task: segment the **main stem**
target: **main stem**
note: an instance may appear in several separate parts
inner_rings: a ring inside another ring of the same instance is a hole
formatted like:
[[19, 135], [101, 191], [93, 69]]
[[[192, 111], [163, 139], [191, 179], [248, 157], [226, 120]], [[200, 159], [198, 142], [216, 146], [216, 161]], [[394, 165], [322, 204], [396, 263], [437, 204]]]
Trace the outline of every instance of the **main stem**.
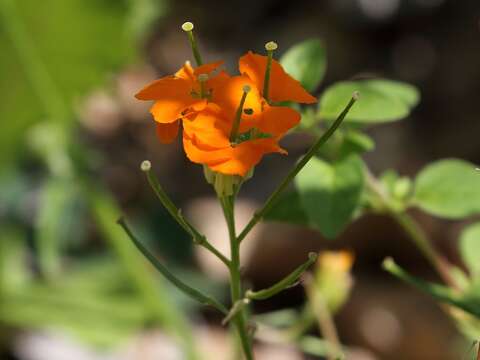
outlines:
[[[230, 196], [223, 196], [220, 200], [228, 228], [230, 244], [231, 256], [229, 269], [230, 273], [231, 299], [231, 304], [235, 304], [242, 298], [242, 289], [240, 271], [240, 254], [239, 250], [240, 244], [236, 237], [234, 214], [234, 197]], [[245, 311], [242, 309], [233, 317], [233, 323], [237, 331], [243, 351], [247, 360], [253, 360], [253, 356], [250, 338], [247, 332]]]

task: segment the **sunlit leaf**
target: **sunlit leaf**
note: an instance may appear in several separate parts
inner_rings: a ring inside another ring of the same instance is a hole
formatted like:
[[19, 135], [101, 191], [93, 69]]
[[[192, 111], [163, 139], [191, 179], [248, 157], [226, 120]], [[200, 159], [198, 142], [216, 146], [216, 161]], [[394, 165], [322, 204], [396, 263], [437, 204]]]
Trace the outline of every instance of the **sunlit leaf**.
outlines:
[[461, 234], [459, 243], [461, 256], [462, 256], [463, 260], [472, 274], [472, 275], [476, 276], [480, 276], [480, 221], [467, 227]]
[[382, 79], [339, 82], [329, 87], [323, 94], [320, 100], [320, 116], [327, 119], [335, 119], [345, 106], [345, 99], [349, 99], [354, 91], [360, 92], [360, 99], [350, 111], [346, 118], [346, 122], [354, 122], [366, 124], [375, 123], [388, 122], [398, 120], [407, 117], [412, 109], [418, 102], [420, 96], [418, 90], [414, 86], [404, 83]]
[[300, 195], [300, 200], [311, 226], [319, 230], [322, 234], [328, 238], [332, 238], [338, 235], [353, 217], [355, 210], [359, 204], [364, 183], [363, 161], [355, 155], [352, 155], [331, 164], [318, 158], [313, 158], [297, 176], [295, 180], [296, 187]]
[[433, 163], [424, 168], [417, 176], [415, 180], [415, 191], [413, 203], [425, 211], [434, 215], [446, 218], [457, 219], [473, 215], [480, 212], [480, 172], [476, 171], [474, 165], [466, 161], [457, 159], [445, 159]]
[[316, 89], [322, 80], [326, 70], [326, 50], [321, 40], [317, 39], [310, 39], [293, 46], [281, 57], [280, 61], [286, 71], [301, 83], [306, 90], [311, 91]]

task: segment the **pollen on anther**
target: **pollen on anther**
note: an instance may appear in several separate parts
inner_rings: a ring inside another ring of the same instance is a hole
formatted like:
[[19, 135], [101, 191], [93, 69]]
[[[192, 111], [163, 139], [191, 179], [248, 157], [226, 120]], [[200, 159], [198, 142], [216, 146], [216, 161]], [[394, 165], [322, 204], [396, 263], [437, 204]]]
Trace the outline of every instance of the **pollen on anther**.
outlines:
[[145, 172], [149, 171], [151, 168], [151, 162], [148, 160], [144, 160], [141, 164], [141, 170]]
[[198, 80], [201, 82], [207, 81], [209, 78], [208, 74], [202, 73], [204, 74], [199, 74], [198, 76]]
[[360, 98], [360, 94], [359, 91], [354, 91], [352, 95], [352, 97], [354, 100], [358, 100]]
[[194, 26], [192, 22], [186, 22], [181, 25], [183, 26], [181, 26], [184, 31], [188, 32], [193, 30], [194, 28]]
[[272, 41], [265, 43], [265, 49], [268, 51], [273, 51], [277, 49], [278, 48], [278, 44], [276, 42]]
[[248, 85], [244, 85], [243, 88], [243, 92], [247, 93], [251, 91], [251, 87]]

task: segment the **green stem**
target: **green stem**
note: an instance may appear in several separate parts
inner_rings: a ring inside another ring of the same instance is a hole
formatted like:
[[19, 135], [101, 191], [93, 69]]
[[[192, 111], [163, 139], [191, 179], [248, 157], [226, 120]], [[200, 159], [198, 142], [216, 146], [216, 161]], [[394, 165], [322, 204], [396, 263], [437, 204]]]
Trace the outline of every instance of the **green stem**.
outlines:
[[423, 291], [425, 291], [439, 301], [451, 304], [477, 317], [480, 317], [480, 309], [474, 304], [463, 299], [461, 294], [449, 287], [433, 284], [418, 278], [414, 277], [397, 265], [392, 258], [386, 258], [382, 265], [385, 270], [407, 283], [414, 286]]
[[230, 137], [230, 141], [232, 144], [236, 142], [242, 114], [244, 105], [248, 92], [244, 89], [236, 114], [234, 122], [231, 130]]
[[248, 290], [246, 293], [246, 298], [251, 299], [258, 300], [262, 300], [267, 299], [273, 296], [291, 286], [292, 286], [305, 271], [306, 269], [316, 261], [317, 257], [317, 253], [310, 253], [309, 258], [306, 262], [298, 267], [292, 272], [284, 278], [269, 288], [257, 291]]
[[194, 226], [185, 219], [179, 209], [174, 204], [163, 189], [155, 176], [150, 169], [150, 165], [149, 162], [147, 167], [145, 170], [149, 184], [152, 188], [160, 201], [169, 213], [186, 232], [192, 236], [194, 243], [195, 243], [205, 248], [213, 254], [227, 266], [230, 266], [230, 261], [209, 242], [204, 235], [199, 233]]
[[268, 103], [269, 101], [269, 95], [270, 79], [271, 67], [273, 56], [273, 51], [268, 49], [267, 54], [267, 61], [265, 74], [264, 78], [263, 95], [263, 96]]
[[390, 205], [391, 202], [388, 195], [381, 184], [373, 175], [367, 167], [365, 172], [366, 176], [366, 183], [371, 192], [375, 194], [381, 202], [382, 210], [388, 214], [398, 223], [420, 251], [439, 274], [445, 283], [454, 288], [459, 289], [458, 285], [454, 279], [450, 274], [450, 267], [447, 261], [432, 245], [426, 234], [420, 227], [415, 220], [404, 211], [398, 210], [394, 208]]
[[327, 360], [334, 360], [339, 359], [344, 357], [342, 353], [342, 348], [334, 321], [331, 313], [325, 300], [321, 294], [316, 293], [310, 301], [314, 313], [318, 322], [318, 325], [323, 336], [328, 342], [331, 346], [331, 351], [328, 352], [327, 356]]
[[351, 99], [342, 112], [330, 127], [312, 146], [292, 170], [291, 170], [274, 191], [267, 200], [261, 209], [257, 210], [252, 218], [239, 235], [237, 241], [240, 242], [244, 239], [251, 230], [263, 217], [271, 208], [281, 193], [285, 190], [295, 177], [303, 168], [308, 162], [336, 131], [343, 121], [353, 105], [358, 99], [358, 94], [355, 92]]
[[193, 31], [188, 31], [187, 33], [191, 47], [197, 66], [201, 66], [203, 64], [202, 60], [198, 47], [196, 40], [194, 36]]
[[190, 297], [205, 305], [208, 305], [214, 307], [225, 315], [227, 315], [228, 311], [222, 304], [212, 297], [204, 294], [184, 283], [169, 271], [164, 265], [159, 262], [153, 254], [149, 252], [147, 248], [137, 239], [128, 226], [123, 218], [120, 218], [117, 222], [123, 229], [137, 248], [149, 261], [167, 280]]
[[[231, 299], [233, 306], [240, 300], [242, 299], [242, 292], [240, 272], [240, 261], [239, 242], [236, 238], [233, 197], [223, 197], [219, 199], [222, 207], [228, 228], [231, 253], [231, 262], [229, 267], [230, 273]], [[233, 323], [237, 331], [244, 354], [247, 360], [253, 360], [253, 355], [251, 347], [251, 342], [246, 325], [246, 318], [244, 308], [241, 308], [233, 318]]]

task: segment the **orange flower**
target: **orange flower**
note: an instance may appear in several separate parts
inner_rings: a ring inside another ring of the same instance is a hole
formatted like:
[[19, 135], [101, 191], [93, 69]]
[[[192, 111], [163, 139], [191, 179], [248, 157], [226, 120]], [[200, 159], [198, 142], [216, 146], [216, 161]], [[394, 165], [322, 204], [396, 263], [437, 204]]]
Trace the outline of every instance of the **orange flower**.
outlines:
[[[304, 89], [299, 82], [286, 73], [280, 64], [276, 60], [272, 59], [269, 88], [269, 101], [276, 102], [291, 101], [301, 103], [315, 103], [317, 100]], [[258, 89], [262, 90], [264, 87], [264, 81], [267, 64], [267, 56], [258, 55], [250, 51], [239, 59], [239, 69], [241, 74], [246, 74], [256, 85]]]
[[205, 81], [205, 96], [201, 96], [202, 89], [199, 79], [199, 74], [210, 74], [222, 64], [222, 61], [203, 65], [194, 69], [188, 62], [173, 76], [169, 76], [156, 80], [141, 90], [135, 95], [138, 100], [156, 100], [150, 111], [157, 123], [157, 135], [162, 143], [168, 143], [173, 141], [178, 134], [179, 126], [179, 120], [183, 119], [205, 108], [215, 92], [215, 88], [219, 86], [230, 77], [223, 71], [217, 75]]
[[[271, 106], [266, 103], [250, 78], [243, 76], [236, 76], [225, 81], [217, 90], [216, 103], [209, 103], [205, 109], [195, 115], [193, 121], [184, 121], [183, 145], [188, 158], [193, 162], [206, 165], [213, 171], [228, 175], [239, 175], [243, 177], [258, 163], [265, 154], [276, 152], [285, 154], [287, 152], [278, 145], [279, 139], [290, 129], [300, 121], [300, 115], [293, 109], [286, 107]], [[233, 145], [230, 139], [231, 133], [240, 99], [245, 85], [249, 85], [251, 89], [246, 98], [239, 127], [239, 138]]]

